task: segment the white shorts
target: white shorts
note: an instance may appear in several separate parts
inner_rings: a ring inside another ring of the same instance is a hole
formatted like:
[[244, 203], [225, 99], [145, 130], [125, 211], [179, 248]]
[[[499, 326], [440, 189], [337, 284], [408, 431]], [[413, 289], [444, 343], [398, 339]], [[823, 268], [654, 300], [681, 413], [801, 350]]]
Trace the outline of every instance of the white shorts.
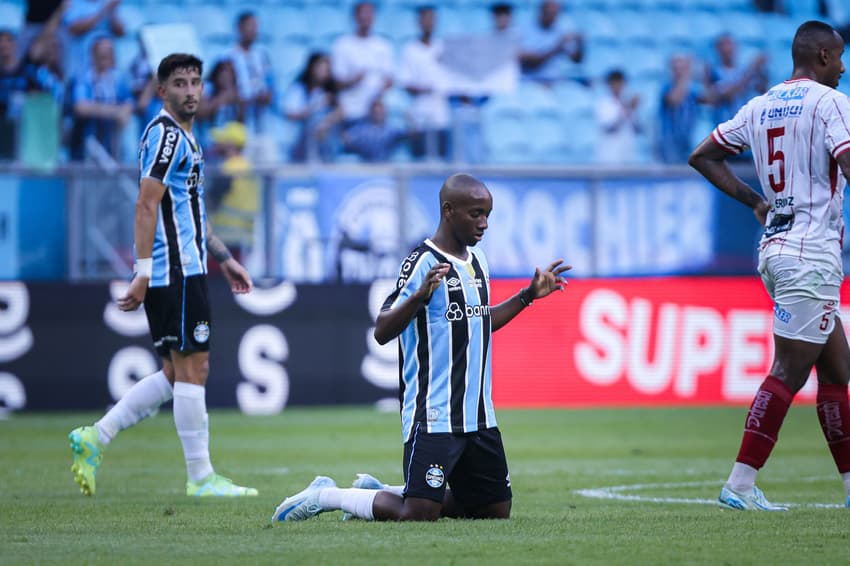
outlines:
[[773, 256], [759, 261], [759, 271], [765, 286], [774, 302], [774, 334], [785, 338], [821, 344], [825, 344], [835, 325], [836, 321], [840, 316], [840, 290], [842, 276], [834, 267], [823, 263], [806, 261], [786, 256]]

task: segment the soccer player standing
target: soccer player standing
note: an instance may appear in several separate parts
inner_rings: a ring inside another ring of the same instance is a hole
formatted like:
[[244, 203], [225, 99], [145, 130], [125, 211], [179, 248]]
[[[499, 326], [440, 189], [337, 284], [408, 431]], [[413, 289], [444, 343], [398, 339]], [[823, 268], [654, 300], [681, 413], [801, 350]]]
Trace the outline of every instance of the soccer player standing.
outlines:
[[236, 485], [230, 480], [215, 473], [210, 462], [208, 424], [205, 400], [205, 386], [209, 369], [209, 348], [212, 329], [206, 279], [208, 251], [219, 263], [234, 293], [247, 293], [253, 288], [251, 278], [218, 238], [209, 231], [203, 199], [203, 153], [192, 133], [193, 120], [202, 95], [202, 61], [192, 55], [172, 54], [162, 60], [158, 68], [159, 95], [163, 100], [163, 110], [146, 128], [140, 143], [140, 186], [135, 215], [136, 274], [125, 296], [118, 300], [119, 307], [126, 311], [135, 310], [143, 303], [156, 350], [163, 362], [163, 370], [139, 380], [96, 425], [74, 429], [69, 436], [74, 458], [72, 471], [84, 494], [93, 495], [96, 489], [96, 476], [105, 447], [119, 431], [137, 423], [173, 397], [173, 417], [183, 448], [188, 475], [187, 496], [257, 496], [257, 490]]
[[404, 488], [386, 487], [367, 475], [355, 481], [356, 488], [339, 489], [330, 477], [318, 476], [305, 490], [284, 500], [272, 516], [275, 521], [304, 520], [325, 511], [341, 510], [367, 520], [435, 520], [441, 517], [509, 518], [512, 497], [507, 464], [491, 398], [491, 333], [501, 328], [534, 301], [566, 285], [562, 274], [571, 268], [558, 259], [541, 272], [538, 268], [528, 287], [498, 305], [490, 306], [490, 281], [486, 257], [475, 245], [482, 239], [494, 201], [484, 183], [466, 174], [449, 176], [440, 190], [441, 221], [433, 237], [424, 241], [402, 263], [395, 291], [386, 300], [376, 323], [375, 338], [382, 345], [400, 336], [402, 417], [404, 448]]
[[[850, 175], [850, 99], [835, 89], [844, 70], [841, 58], [845, 48], [841, 36], [825, 22], [807, 21], [797, 29], [792, 46], [793, 71], [790, 78], [747, 102], [732, 119], [717, 126], [692, 154], [688, 162], [719, 189], [748, 206], [765, 226], [759, 249], [759, 272], [774, 303], [774, 360], [749, 409], [738, 456], [718, 501], [726, 508], [777, 511], [786, 508], [769, 502], [755, 484], [756, 473], [767, 461], [794, 395], [803, 387], [813, 366], [818, 370], [817, 412], [824, 434], [850, 500], [850, 405], [848, 399], [850, 352], [839, 312], [839, 292], [842, 281], [843, 192]], [[750, 146], [765, 200], [731, 172], [724, 158], [738, 153]]]

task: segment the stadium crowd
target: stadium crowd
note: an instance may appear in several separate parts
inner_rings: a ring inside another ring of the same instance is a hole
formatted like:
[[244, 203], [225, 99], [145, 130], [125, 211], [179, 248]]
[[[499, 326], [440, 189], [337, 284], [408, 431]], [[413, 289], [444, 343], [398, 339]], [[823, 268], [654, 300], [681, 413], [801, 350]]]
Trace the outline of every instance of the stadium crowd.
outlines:
[[[279, 73], [280, 59], [292, 57], [294, 52], [277, 50], [277, 26], [263, 20], [264, 11], [235, 11], [227, 47], [206, 58], [206, 85], [197, 125], [203, 146], [213, 148], [213, 132], [235, 121], [245, 125], [247, 153], [254, 162], [368, 162], [442, 160], [470, 163], [599, 163], [617, 165], [647, 162], [683, 163], [707, 125], [724, 120], [747, 99], [761, 92], [789, 66], [787, 61], [773, 61], [757, 41], [743, 50], [734, 29], [719, 26], [703, 45], [666, 49], [655, 68], [647, 70], [646, 52], [622, 53], [620, 58], [602, 57], [606, 13], [599, 10], [593, 26], [574, 18], [577, 2], [540, 1], [480, 5], [490, 21], [486, 30], [464, 33], [463, 24], [442, 18], [447, 0], [426, 4], [411, 0], [402, 14], [415, 22], [394, 22], [387, 25], [410, 28], [408, 36], [394, 42], [374, 30], [384, 5], [372, 2], [336, 3], [333, 8], [344, 13], [349, 31], [306, 43], [302, 60], [286, 62], [297, 73]], [[24, 137], [56, 141], [58, 160], [74, 161], [107, 154], [121, 162], [133, 162], [139, 133], [161, 108], [144, 40], [127, 39], [140, 22], [125, 23], [132, 0], [44, 0], [28, 3], [20, 26], [0, 25], [0, 160], [30, 162], [22, 150]], [[850, 16], [841, 12], [842, 2], [819, 1], [812, 8], [820, 16], [840, 24]], [[782, 1], [759, 1], [745, 8], [751, 13], [784, 11]], [[517, 7], [526, 9], [528, 21], [516, 22]], [[789, 29], [796, 25], [791, 15], [785, 15]], [[300, 30], [318, 36], [322, 29]], [[126, 56], [128, 44], [133, 46], [134, 56]]]

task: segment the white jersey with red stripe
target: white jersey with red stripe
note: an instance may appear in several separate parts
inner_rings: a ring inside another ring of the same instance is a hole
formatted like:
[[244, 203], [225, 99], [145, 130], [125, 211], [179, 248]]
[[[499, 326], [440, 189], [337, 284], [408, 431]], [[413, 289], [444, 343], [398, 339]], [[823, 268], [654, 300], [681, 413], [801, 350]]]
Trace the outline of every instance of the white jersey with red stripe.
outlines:
[[834, 89], [809, 79], [798, 79], [783, 82], [754, 98], [741, 108], [734, 118], [717, 126], [712, 133], [713, 140], [730, 153], [739, 154], [746, 146], [751, 148], [761, 187], [770, 205], [765, 230], [760, 247], [762, 259], [778, 255], [797, 257], [806, 260], [826, 262], [841, 271], [841, 250], [844, 226], [843, 219], [843, 193], [846, 182], [836, 162], [837, 157], [850, 149], [850, 98]]

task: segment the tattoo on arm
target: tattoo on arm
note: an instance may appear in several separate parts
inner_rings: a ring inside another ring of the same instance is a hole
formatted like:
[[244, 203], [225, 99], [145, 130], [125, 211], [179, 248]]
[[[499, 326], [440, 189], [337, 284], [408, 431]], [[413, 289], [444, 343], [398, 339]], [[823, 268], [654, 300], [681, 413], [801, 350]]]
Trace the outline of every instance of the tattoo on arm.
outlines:
[[207, 247], [208, 251], [216, 261], [220, 264], [232, 257], [232, 256], [226, 245], [214, 234], [210, 232], [207, 237]]

